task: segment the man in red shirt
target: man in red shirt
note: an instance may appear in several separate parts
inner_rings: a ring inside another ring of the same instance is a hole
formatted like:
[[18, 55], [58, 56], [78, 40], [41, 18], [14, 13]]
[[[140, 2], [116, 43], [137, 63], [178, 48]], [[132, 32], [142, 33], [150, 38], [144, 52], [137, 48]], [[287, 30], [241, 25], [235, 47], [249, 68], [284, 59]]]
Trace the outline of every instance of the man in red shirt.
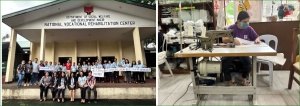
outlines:
[[66, 67], [67, 73], [67, 77], [71, 76], [70, 75], [71, 69], [72, 64], [71, 64], [70, 60], [67, 60]]

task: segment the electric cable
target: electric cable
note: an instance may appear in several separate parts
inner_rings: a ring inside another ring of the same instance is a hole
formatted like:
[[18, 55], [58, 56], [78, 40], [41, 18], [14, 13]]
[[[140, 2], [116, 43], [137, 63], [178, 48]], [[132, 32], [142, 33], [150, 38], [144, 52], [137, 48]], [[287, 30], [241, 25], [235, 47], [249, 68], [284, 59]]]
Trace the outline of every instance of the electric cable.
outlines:
[[179, 98], [174, 102], [176, 103], [173, 103], [173, 106], [179, 101], [177, 100], [179, 100], [187, 93], [189, 86], [192, 82], [191, 81], [188, 85], [186, 90], [184, 94]]

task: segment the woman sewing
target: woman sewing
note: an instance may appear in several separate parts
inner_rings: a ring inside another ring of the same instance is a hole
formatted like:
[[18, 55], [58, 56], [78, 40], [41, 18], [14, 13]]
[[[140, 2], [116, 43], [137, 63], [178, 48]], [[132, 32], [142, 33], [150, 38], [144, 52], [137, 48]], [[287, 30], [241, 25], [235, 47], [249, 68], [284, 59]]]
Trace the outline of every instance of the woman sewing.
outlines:
[[[258, 36], [258, 35], [251, 26], [249, 26], [250, 17], [248, 13], [246, 11], [243, 11], [239, 12], [236, 23], [227, 28], [233, 30], [234, 41], [233, 41], [235, 45], [243, 45], [237, 38], [243, 39], [245, 40], [254, 41], [255, 44], [259, 44], [261, 42]], [[245, 56], [243, 57], [223, 57], [222, 60], [222, 72], [223, 72], [225, 77], [225, 81], [228, 81], [228, 85], [231, 86], [234, 84], [232, 80], [230, 69], [231, 63], [236, 59], [238, 59], [242, 65], [243, 69], [242, 75], [243, 79], [242, 81], [242, 85], [246, 86], [250, 84], [250, 83], [247, 79], [248, 76], [252, 68], [251, 64], [251, 60], [249, 56]], [[230, 42], [228, 37], [223, 37], [222, 39], [223, 43], [228, 43]]]

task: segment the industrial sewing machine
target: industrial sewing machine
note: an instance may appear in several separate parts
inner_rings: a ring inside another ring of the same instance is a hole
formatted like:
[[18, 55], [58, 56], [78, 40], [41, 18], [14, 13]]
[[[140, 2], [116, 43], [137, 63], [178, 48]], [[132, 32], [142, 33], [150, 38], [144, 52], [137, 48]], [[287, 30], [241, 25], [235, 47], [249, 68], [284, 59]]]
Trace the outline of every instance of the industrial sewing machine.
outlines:
[[[212, 51], [214, 47], [215, 40], [221, 37], [228, 37], [230, 41], [227, 45], [226, 43], [226, 47], [233, 48], [235, 47], [234, 42], [233, 44], [234, 39], [233, 34], [233, 30], [213, 30], [205, 31], [205, 30], [200, 33], [201, 35], [202, 36], [197, 36], [197, 39], [199, 39], [196, 44], [197, 45], [191, 45], [190, 48], [192, 50], [197, 50], [198, 48], [202, 48], [202, 50], [207, 50], [211, 52], [212, 52]], [[218, 44], [217, 45], [218, 47]]]
[[[214, 47], [215, 40], [221, 37], [228, 37], [229, 39], [229, 43], [225, 45], [222, 46], [228, 48], [234, 48], [235, 46], [233, 42], [234, 40], [233, 34], [233, 30], [222, 30], [218, 31], [214, 30], [206, 31], [207, 30], [202, 30], [201, 36], [199, 36], [195, 39], [199, 39], [198, 40], [196, 45], [192, 45], [194, 46], [194, 50], [197, 50], [198, 48], [202, 48], [202, 50], [209, 50], [211, 53]], [[220, 74], [221, 72], [221, 61], [212, 61], [211, 57], [205, 57], [197, 59], [196, 67], [194, 68], [197, 74], [197, 78], [199, 78], [199, 80], [212, 80], [216, 81], [216, 77], [208, 76], [208, 74]], [[189, 48], [193, 50], [191, 46]], [[215, 45], [218, 46], [218, 45], [219, 44]]]

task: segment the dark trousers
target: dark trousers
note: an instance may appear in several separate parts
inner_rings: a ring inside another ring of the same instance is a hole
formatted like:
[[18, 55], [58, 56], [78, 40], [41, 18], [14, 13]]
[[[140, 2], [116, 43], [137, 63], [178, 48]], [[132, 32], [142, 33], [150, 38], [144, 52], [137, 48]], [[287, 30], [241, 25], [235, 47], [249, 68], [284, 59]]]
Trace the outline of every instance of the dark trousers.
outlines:
[[31, 83], [34, 84], [36, 83], [36, 79], [38, 78], [38, 73], [33, 73], [32, 76]]
[[57, 88], [51, 87], [52, 98], [56, 98], [56, 93], [57, 95], [58, 89]]
[[[47, 86], [48, 87], [40, 86], [40, 99], [43, 99], [43, 97], [47, 97], [49, 87]], [[44, 94], [44, 95], [43, 96], [43, 94]]]
[[240, 62], [243, 68], [242, 76], [243, 78], [247, 78], [252, 68], [251, 64], [251, 60], [250, 57], [223, 57], [222, 60], [222, 72], [224, 73], [225, 81], [229, 81], [232, 80], [231, 75], [230, 69], [229, 69], [232, 63], [235, 59], [238, 59]]
[[45, 71], [40, 70], [39, 74], [38, 75], [38, 80], [39, 82], [41, 78], [45, 75]]
[[92, 90], [89, 86], [87, 89], [88, 93], [88, 99], [91, 100], [91, 91], [95, 92], [94, 93], [94, 100], [98, 99], [97, 98], [97, 93], [95, 85], [93, 89]]
[[134, 82], [138, 82], [138, 72], [133, 72], [133, 78]]
[[114, 74], [114, 82], [116, 83], [120, 83], [119, 78], [119, 71], [115, 71]]
[[130, 82], [131, 84], [131, 71], [126, 71], [126, 80], [128, 84]]
[[58, 89], [58, 98], [60, 98], [60, 94], [62, 94], [62, 98], [64, 99], [65, 95], [65, 89]]
[[109, 79], [110, 81], [114, 81], [114, 73], [112, 72], [107, 73], [109, 74]]
[[88, 70], [87, 72], [83, 72], [83, 76], [88, 76]]
[[139, 75], [140, 82], [145, 82], [144, 79], [144, 72], [138, 72], [138, 77]]
[[104, 73], [105, 81], [105, 82], [109, 82], [110, 81], [109, 78], [110, 78], [109, 75], [110, 72], [106, 72]]
[[81, 94], [81, 99], [85, 99], [86, 95], [86, 87], [82, 87], [84, 88], [80, 88]]
[[25, 73], [24, 80], [25, 85], [26, 83], [30, 83], [32, 75], [31, 77], [31, 73]]
[[52, 77], [53, 73], [54, 72], [49, 71], [48, 73], [50, 74], [48, 75]]

